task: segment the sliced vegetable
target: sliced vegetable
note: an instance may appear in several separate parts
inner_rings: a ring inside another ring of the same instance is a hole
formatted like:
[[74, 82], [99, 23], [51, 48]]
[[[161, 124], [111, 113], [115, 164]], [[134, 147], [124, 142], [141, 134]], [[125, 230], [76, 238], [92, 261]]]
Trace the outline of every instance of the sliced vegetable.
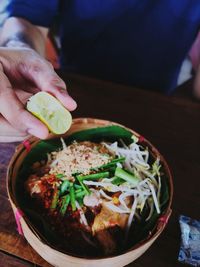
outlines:
[[60, 193], [63, 194], [67, 191], [68, 188], [69, 190], [70, 182], [67, 180], [65, 180], [62, 184], [60, 189]]
[[[76, 190], [75, 191], [76, 194], [83, 191], [82, 187]], [[75, 185], [74, 183], [74, 187], [75, 189]]]
[[88, 187], [87, 188], [87, 184], [86, 186], [82, 181], [80, 177], [77, 177], [78, 180], [83, 189], [86, 193], [88, 196], [90, 193], [90, 191]]
[[105, 182], [101, 182], [91, 181], [85, 180], [82, 182], [86, 185], [92, 186], [103, 187], [108, 191], [112, 192], [116, 192], [120, 191], [120, 188], [118, 186], [111, 184], [113, 183]]
[[101, 169], [103, 169], [111, 167], [114, 165], [118, 164], [116, 163], [121, 163], [125, 161], [126, 158], [124, 157], [119, 157], [121, 158], [117, 158], [113, 160], [107, 164], [105, 164], [99, 167]]
[[101, 178], [109, 177], [109, 172], [101, 172], [99, 173], [91, 174], [83, 176], [84, 175], [78, 175], [77, 178], [79, 180], [97, 180]]
[[75, 192], [75, 198], [83, 198], [86, 194], [86, 192], [81, 190], [80, 192]]
[[113, 181], [112, 179], [112, 184], [116, 185], [120, 185], [124, 183], [124, 179], [122, 179], [118, 177], [114, 177]]
[[74, 186], [75, 189], [82, 189], [82, 186], [75, 183]]
[[132, 135], [131, 139], [132, 139], [134, 143], [136, 143], [140, 140], [139, 139], [136, 135]]
[[62, 197], [62, 202], [60, 212], [63, 216], [64, 215], [66, 211], [70, 201], [70, 195], [69, 194], [67, 195]]
[[159, 177], [160, 173], [160, 170], [161, 166], [159, 162], [160, 161], [158, 157], [152, 165], [152, 172], [158, 175]]
[[115, 172], [115, 176], [120, 178], [130, 183], [135, 186], [137, 186], [137, 185], [140, 181], [141, 180], [137, 177], [127, 172], [121, 168], [117, 167]]
[[72, 211], [75, 211], [76, 210], [75, 197], [75, 191], [72, 183], [70, 183], [70, 189], [69, 187], [70, 193], [70, 201], [72, 209]]
[[77, 201], [75, 201], [75, 204], [79, 212], [80, 216], [80, 222], [86, 226], [88, 226], [88, 223], [84, 213], [81, 207]]
[[82, 207], [84, 205], [83, 201], [83, 197], [79, 197], [81, 198], [77, 197], [76, 199], [80, 206]]
[[65, 175], [61, 173], [57, 174], [56, 173], [56, 178], [61, 179], [65, 177]]
[[148, 184], [151, 191], [154, 203], [155, 206], [158, 214], [160, 214], [160, 210], [159, 205], [156, 194], [155, 190], [151, 182], [147, 181]]
[[149, 212], [148, 216], [145, 220], [145, 221], [149, 221], [153, 215], [154, 211], [154, 203], [152, 199], [153, 198], [149, 198], [147, 201], [149, 208]]
[[130, 213], [130, 212], [129, 208], [128, 210], [123, 207], [117, 206], [115, 205], [111, 202], [106, 202], [105, 205], [107, 208], [115, 212], [120, 213]]
[[128, 219], [126, 231], [126, 238], [127, 236], [129, 231], [133, 220], [134, 215], [136, 210], [137, 204], [138, 203], [137, 198], [135, 198], [132, 205], [130, 214]]
[[105, 193], [101, 188], [99, 191], [99, 192], [104, 198], [108, 200], [112, 200], [112, 197], [111, 197]]

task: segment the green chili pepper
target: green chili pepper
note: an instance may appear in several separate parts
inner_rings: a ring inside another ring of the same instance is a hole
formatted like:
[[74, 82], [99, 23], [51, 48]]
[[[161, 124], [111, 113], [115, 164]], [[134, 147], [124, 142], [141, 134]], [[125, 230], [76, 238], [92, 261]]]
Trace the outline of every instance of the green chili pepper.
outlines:
[[62, 202], [60, 212], [63, 216], [64, 215], [66, 211], [70, 201], [70, 195], [69, 194], [62, 197]]
[[115, 171], [115, 176], [120, 178], [134, 185], [134, 186], [138, 186], [137, 185], [140, 181], [140, 179], [132, 174], [131, 174], [127, 172], [121, 168], [117, 167]]

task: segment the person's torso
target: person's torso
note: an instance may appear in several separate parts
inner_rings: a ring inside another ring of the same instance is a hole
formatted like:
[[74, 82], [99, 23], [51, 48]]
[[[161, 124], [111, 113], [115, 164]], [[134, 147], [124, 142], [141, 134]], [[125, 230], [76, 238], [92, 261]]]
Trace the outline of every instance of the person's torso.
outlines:
[[196, 35], [200, 22], [200, 0], [142, 0], [69, 0], [62, 2], [61, 17], [61, 25], [62, 63], [63, 67], [67, 70], [99, 78], [146, 88], [158, 89], [164, 91], [171, 91], [176, 85], [178, 73], [183, 60], [187, 54]]

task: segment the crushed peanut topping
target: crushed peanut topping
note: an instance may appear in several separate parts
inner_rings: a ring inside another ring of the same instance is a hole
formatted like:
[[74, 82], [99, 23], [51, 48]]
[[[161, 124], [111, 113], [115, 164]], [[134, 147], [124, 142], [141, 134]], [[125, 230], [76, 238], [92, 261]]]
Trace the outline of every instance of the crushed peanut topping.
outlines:
[[84, 142], [74, 142], [70, 145], [65, 147], [60, 151], [51, 153], [51, 158], [54, 160], [50, 164], [50, 174], [57, 174], [61, 173], [65, 175], [69, 180], [72, 175], [76, 173], [80, 173], [86, 175], [90, 173], [92, 168], [96, 168], [108, 163], [112, 160], [113, 156], [109, 150], [102, 143], [98, 144], [86, 141]]

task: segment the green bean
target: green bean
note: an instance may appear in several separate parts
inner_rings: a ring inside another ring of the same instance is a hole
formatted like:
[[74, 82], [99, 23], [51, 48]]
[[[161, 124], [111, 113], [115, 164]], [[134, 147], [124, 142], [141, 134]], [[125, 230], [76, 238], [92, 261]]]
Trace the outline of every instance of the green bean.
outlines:
[[60, 212], [63, 216], [64, 215], [66, 211], [70, 201], [70, 195], [69, 194], [62, 197], [62, 202]]
[[65, 175], [61, 173], [57, 174], [56, 173], [56, 178], [60, 179], [64, 177], [65, 177]]
[[77, 178], [79, 182], [83, 189], [86, 193], [88, 196], [90, 193], [90, 191], [88, 187], [87, 188], [87, 184], [86, 186], [82, 181], [81, 178], [77, 176]]
[[124, 162], [126, 158], [124, 157], [119, 157], [121, 158], [117, 158], [108, 163], [103, 165], [99, 167], [100, 169], [103, 168], [103, 169], [106, 168], [112, 167], [112, 166], [117, 164], [118, 163]]
[[102, 178], [109, 177], [109, 172], [101, 172], [99, 173], [91, 174], [83, 176], [84, 175], [79, 175], [78, 174], [77, 179], [86, 180], [94, 180]]
[[77, 184], [74, 184], [74, 188], [77, 189], [82, 189], [82, 186]]
[[120, 185], [125, 182], [124, 181], [124, 180], [118, 177], [114, 177], [113, 181], [112, 179], [112, 184], [116, 185]]
[[70, 204], [71, 202], [72, 211], [75, 211], [76, 210], [75, 197], [75, 193], [74, 188], [72, 183], [70, 183]]
[[112, 176], [113, 176], [115, 172], [117, 166], [116, 165], [114, 166], [115, 165], [111, 166], [107, 169], [105, 170], [109, 171], [111, 177]]
[[70, 182], [67, 180], [65, 180], [62, 184], [60, 190], [61, 194], [64, 194], [66, 192], [70, 185]]
[[81, 190], [80, 192], [75, 191], [75, 198], [80, 198], [86, 195], [86, 192]]
[[[82, 192], [83, 188], [82, 190], [82, 187], [76, 190], [75, 189], [75, 194], [76, 193]], [[73, 187], [75, 188], [75, 186]]]
[[79, 197], [81, 198], [77, 198], [77, 200], [80, 206], [82, 207], [83, 205], [83, 198]]
[[138, 182], [139, 184], [140, 179], [132, 174], [131, 174], [127, 172], [121, 168], [117, 167], [115, 171], [115, 176], [120, 178], [134, 185], [135, 186], [137, 186]]

